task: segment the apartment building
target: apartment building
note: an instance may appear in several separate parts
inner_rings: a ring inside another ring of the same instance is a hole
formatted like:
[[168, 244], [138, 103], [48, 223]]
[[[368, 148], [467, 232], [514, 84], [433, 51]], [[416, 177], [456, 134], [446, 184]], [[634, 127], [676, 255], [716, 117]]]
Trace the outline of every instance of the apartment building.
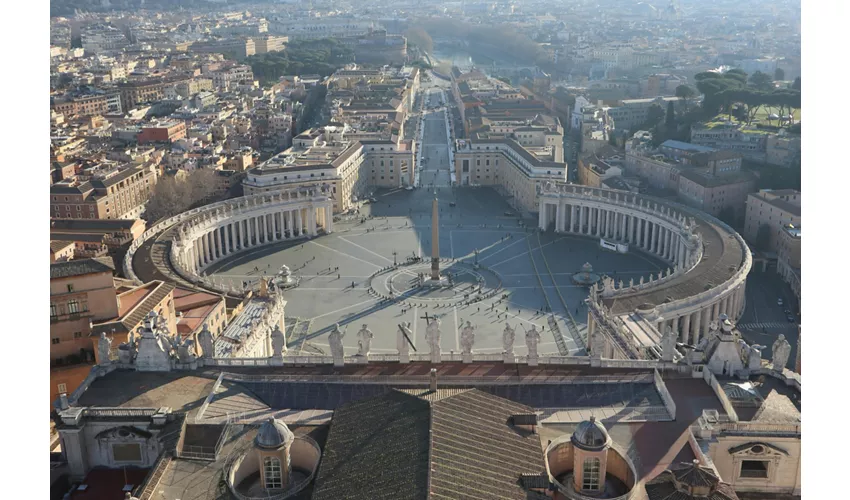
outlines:
[[138, 136], [138, 143], [143, 144], [155, 142], [158, 143], [169, 143], [186, 137], [186, 126], [185, 122], [176, 120], [167, 121], [154, 123], [142, 126]]
[[82, 182], [76, 178], [53, 184], [50, 188], [50, 205], [51, 217], [57, 219], [139, 219], [157, 181], [157, 169], [153, 166], [137, 166], [109, 172]]
[[265, 35], [265, 36], [251, 38], [255, 45], [255, 54], [263, 54], [273, 52], [283, 51], [288, 43], [288, 37], [284, 36]]
[[455, 156], [455, 175], [459, 185], [483, 185], [492, 186], [502, 193], [517, 210], [533, 214], [538, 211], [539, 191], [545, 182], [563, 182], [567, 180], [567, 165], [563, 162], [556, 162], [550, 157], [538, 157], [509, 136], [498, 134], [487, 135], [479, 133], [473, 139], [457, 141]]
[[759, 229], [763, 226], [768, 226], [770, 235], [767, 250], [773, 252], [777, 252], [779, 248], [779, 242], [785, 227], [791, 225], [797, 228], [801, 226], [801, 192], [794, 190], [765, 190], [749, 194], [746, 206], [746, 215], [743, 235], [752, 245], [757, 241]]
[[694, 154], [686, 160], [692, 168], [683, 170], [679, 175], [678, 196], [687, 204], [717, 217], [724, 211], [730, 214], [729, 220], [737, 225], [737, 221], [742, 220], [745, 215], [747, 196], [755, 187], [755, 177], [752, 173], [741, 171], [741, 155], [735, 152], [722, 150]]
[[801, 296], [801, 227], [790, 224], [782, 227], [777, 243], [777, 272], [785, 282], [789, 284], [799, 301]]
[[369, 186], [382, 187], [399, 187], [412, 184], [414, 176], [413, 147], [412, 141], [351, 141], [346, 138], [344, 128], [329, 126], [322, 129], [311, 129], [293, 138], [293, 146], [255, 168], [248, 170], [242, 186], [246, 195], [304, 186], [327, 185], [335, 198], [334, 211], [341, 212], [349, 209], [358, 199], [362, 199], [368, 192]]
[[87, 375], [94, 356], [90, 335], [92, 322], [105, 321], [118, 315], [118, 305], [113, 284], [114, 266], [110, 258], [96, 258], [52, 262], [50, 268], [50, 351], [51, 373], [51, 402], [61, 393], [71, 393]]
[[85, 95], [77, 97], [58, 98], [51, 105], [52, 110], [67, 117], [78, 116], [89, 116], [102, 115], [114, 111], [117, 106], [120, 112], [120, 96], [118, 93], [108, 94], [102, 94]]
[[675, 108], [679, 108], [684, 107], [684, 100], [677, 97], [653, 97], [655, 98], [633, 99], [620, 100], [617, 106], [613, 106], [607, 109], [608, 116], [613, 120], [615, 129], [623, 131], [624, 130], [634, 131], [642, 124], [646, 122], [649, 116], [649, 110], [654, 105], [658, 105], [666, 112], [668, 104], [672, 102]]
[[585, 155], [578, 159], [577, 174], [579, 183], [587, 186], [600, 188], [605, 186], [603, 185], [605, 181], [613, 178], [622, 176], [623, 170], [619, 163], [622, 162], [622, 157], [614, 157], [610, 159], [600, 157], [598, 153], [597, 154]]
[[121, 108], [124, 110], [132, 110], [142, 103], [152, 102], [161, 100], [165, 98], [165, 88], [182, 83], [190, 82], [191, 78], [184, 76], [175, 76], [167, 78], [124, 82], [117, 85], [121, 99]]
[[189, 46], [189, 52], [203, 54], [208, 54], [219, 53], [234, 59], [243, 59], [256, 53], [256, 46], [253, 38], [233, 38], [235, 39], [212, 40], [210, 41], [196, 42]]
[[712, 123], [708, 124], [694, 124], [691, 128], [691, 143], [718, 149], [734, 151], [740, 153], [743, 157], [756, 162], [767, 162], [767, 141], [770, 134], [764, 131], [751, 127], [743, 126], [733, 123]]

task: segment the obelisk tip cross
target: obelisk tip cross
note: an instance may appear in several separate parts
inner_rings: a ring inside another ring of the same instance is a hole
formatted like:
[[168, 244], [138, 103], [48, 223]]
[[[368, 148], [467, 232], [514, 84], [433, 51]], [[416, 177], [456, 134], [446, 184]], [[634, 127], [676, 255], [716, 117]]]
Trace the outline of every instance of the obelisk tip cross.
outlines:
[[431, 253], [432, 257], [431, 262], [431, 280], [440, 280], [439, 259], [439, 226], [438, 215], [439, 213], [437, 199], [435, 196], [432, 203], [432, 233], [431, 237], [432, 241], [432, 248]]

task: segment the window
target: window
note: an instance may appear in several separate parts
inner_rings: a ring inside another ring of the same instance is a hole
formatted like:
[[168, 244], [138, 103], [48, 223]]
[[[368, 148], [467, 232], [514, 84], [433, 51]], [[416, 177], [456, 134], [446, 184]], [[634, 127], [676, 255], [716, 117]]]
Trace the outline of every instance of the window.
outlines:
[[74, 300], [72, 300], [68, 302], [68, 313], [70, 314], [74, 314], [79, 313], [79, 305], [78, 301]]
[[59, 383], [57, 387], [59, 393], [62, 394], [66, 393], [67, 392], [67, 388], [65, 383]]
[[51, 317], [55, 317], [58, 316], [58, 308], [56, 304], [51, 303], [50, 306], [50, 315]]
[[82, 332], [74, 332], [74, 339], [77, 339], [82, 338]]
[[583, 467], [582, 490], [600, 490], [600, 460], [597, 458], [589, 458], [584, 461]]
[[51, 341], [51, 343], [55, 345], [60, 343], [60, 339], [58, 338], [52, 338]]
[[739, 477], [744, 478], [759, 478], [764, 479], [768, 478], [769, 466], [769, 462], [761, 460], [743, 460], [741, 463], [741, 467]]
[[74, 289], [73, 284], [68, 284], [67, 287], [68, 292], [70, 293], [74, 292]]
[[129, 443], [125, 444], [112, 444], [113, 459], [117, 462], [141, 462], [142, 459], [141, 454], [141, 445], [137, 443]]
[[265, 457], [263, 461], [264, 471], [264, 485], [266, 489], [277, 489], [282, 488], [282, 483], [281, 464], [279, 459], [272, 457]]

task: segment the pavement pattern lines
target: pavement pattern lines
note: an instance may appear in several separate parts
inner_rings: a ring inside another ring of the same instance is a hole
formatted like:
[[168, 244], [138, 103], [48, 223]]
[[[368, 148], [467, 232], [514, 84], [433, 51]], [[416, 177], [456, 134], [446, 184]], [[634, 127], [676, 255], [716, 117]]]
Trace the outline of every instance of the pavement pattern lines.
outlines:
[[[363, 225], [359, 220], [335, 223], [335, 232], [307, 242], [280, 243], [217, 265], [213, 272], [217, 279], [254, 283], [262, 276], [271, 276], [284, 264], [302, 278], [299, 287], [285, 293], [287, 316], [311, 320], [310, 328], [303, 338], [288, 338], [290, 346], [309, 346], [328, 353], [327, 336], [337, 322], [346, 334], [343, 340], [346, 354], [355, 354], [358, 349], [357, 332], [365, 323], [374, 334], [370, 349], [376, 353], [396, 353], [396, 333], [401, 322], [411, 322], [417, 352], [426, 353], [430, 350], [424, 338], [425, 315], [441, 317], [441, 346], [444, 353], [459, 352], [458, 332], [468, 320], [476, 327], [475, 352], [495, 354], [502, 352], [502, 335], [506, 320], [515, 330], [515, 354], [526, 355], [525, 333], [533, 324], [541, 333], [540, 354], [558, 353], [544, 308], [547, 294], [571, 354], [580, 353], [580, 347], [566, 332], [566, 313], [559, 301], [553, 299], [557, 287], [581, 329], [588, 315], [583, 303], [588, 291], [571, 283], [571, 276], [587, 261], [598, 271], [626, 281], [657, 272], [665, 265], [642, 254], [617, 254], [600, 250], [597, 240], [544, 233], [539, 239], [525, 228], [534, 221], [524, 221], [525, 227], [515, 218], [501, 216], [510, 208], [497, 193], [487, 188], [436, 188], [441, 216], [440, 241], [441, 257], [473, 264], [476, 248], [479, 262], [499, 275], [503, 289], [491, 299], [467, 305], [435, 304], [413, 300], [400, 304], [380, 300], [368, 292], [368, 277], [380, 269], [420, 254], [427, 263], [431, 246], [430, 209], [433, 191], [421, 189], [377, 194], [378, 203], [361, 206], [361, 215], [369, 217]], [[542, 251], [552, 271], [552, 278], [543, 267]], [[532, 257], [543, 279], [543, 289], [535, 273]], [[534, 250], [529, 254], [528, 237]]]

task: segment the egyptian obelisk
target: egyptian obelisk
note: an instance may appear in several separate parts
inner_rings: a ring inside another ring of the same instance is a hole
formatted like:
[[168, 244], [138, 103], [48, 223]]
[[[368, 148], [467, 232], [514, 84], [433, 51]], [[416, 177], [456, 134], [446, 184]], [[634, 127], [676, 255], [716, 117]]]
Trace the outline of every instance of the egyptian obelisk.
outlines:
[[432, 232], [431, 236], [432, 242], [431, 256], [432, 254], [431, 265], [431, 279], [439, 281], [440, 279], [439, 262], [439, 227], [438, 216], [439, 212], [438, 209], [437, 198], [435, 197], [432, 203]]

